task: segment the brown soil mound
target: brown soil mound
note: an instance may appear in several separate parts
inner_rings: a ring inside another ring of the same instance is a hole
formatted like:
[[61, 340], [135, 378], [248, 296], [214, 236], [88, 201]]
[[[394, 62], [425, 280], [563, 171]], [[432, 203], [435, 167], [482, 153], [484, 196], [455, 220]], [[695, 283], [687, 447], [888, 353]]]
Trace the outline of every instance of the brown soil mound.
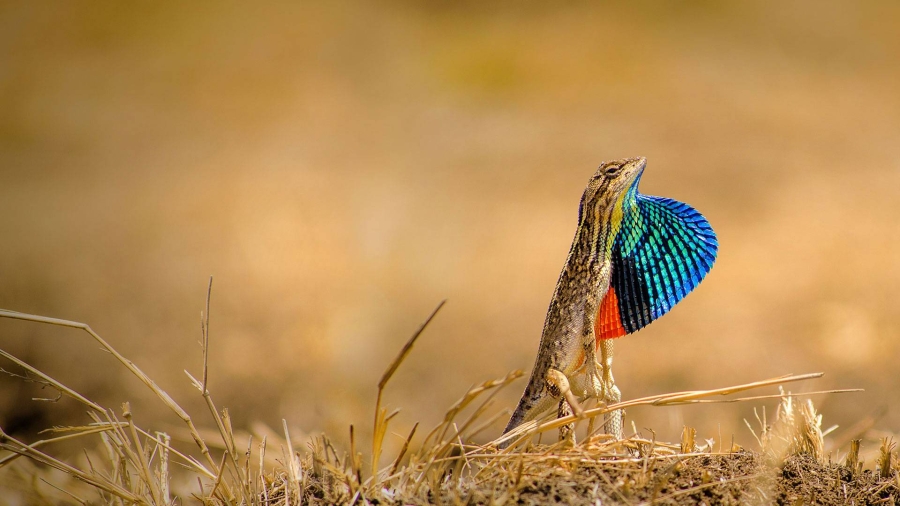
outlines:
[[424, 504], [505, 504], [535, 505], [556, 504], [576, 505], [625, 504], [683, 505], [687, 504], [710, 505], [765, 504], [793, 505], [808, 504], [837, 505], [854, 504], [858, 505], [895, 504], [900, 497], [900, 486], [896, 477], [884, 479], [867, 470], [854, 474], [845, 466], [833, 463], [821, 464], [809, 455], [795, 455], [787, 458], [781, 466], [765, 462], [765, 458], [755, 452], [744, 451], [730, 455], [693, 456], [666, 460], [628, 461], [624, 462], [607, 460], [574, 466], [562, 464], [551, 469], [541, 466], [540, 475], [530, 475], [526, 468], [517, 487], [514, 480], [485, 483], [473, 483], [458, 495], [437, 496], [432, 493]]

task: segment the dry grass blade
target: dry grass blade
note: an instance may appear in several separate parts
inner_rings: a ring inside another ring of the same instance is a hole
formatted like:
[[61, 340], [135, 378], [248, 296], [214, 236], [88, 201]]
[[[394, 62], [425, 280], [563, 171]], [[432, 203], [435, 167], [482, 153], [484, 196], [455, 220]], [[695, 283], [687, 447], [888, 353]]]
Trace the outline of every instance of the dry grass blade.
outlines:
[[[288, 454], [287, 468], [290, 474], [290, 478], [294, 484], [300, 480], [300, 470], [296, 465], [295, 457], [295, 452], [286, 420], [283, 419], [282, 422]], [[264, 439], [263, 443], [265, 443]]]
[[209, 493], [209, 497], [213, 497], [216, 495], [218, 488], [222, 482], [223, 474], [224, 476], [226, 457], [227, 459], [227, 451], [222, 454], [220, 463], [217, 467], [219, 470], [210, 492]]
[[51, 487], [59, 491], [75, 500], [77, 502], [85, 506], [90, 506], [91, 503], [83, 499], [72, 493], [57, 486], [42, 478], [41, 481]]
[[[88, 427], [67, 428], [71, 430], [77, 430], [77, 432], [58, 437], [40, 440], [28, 445], [29, 448], [34, 449], [49, 444], [68, 440], [88, 435], [91, 435], [111, 430], [110, 426], [92, 426]], [[0, 469], [23, 455], [17, 452], [0, 459]]]
[[[732, 403], [772, 399], [780, 399], [784, 395], [780, 393], [778, 394], [772, 394], [755, 396], [743, 397], [732, 399], [699, 399], [686, 402], [683, 404], [704, 403]], [[866, 390], [858, 387], [851, 389], [835, 389], [814, 391], [798, 393], [791, 395], [807, 397], [817, 395], [832, 394], [855, 393], [863, 392]]]
[[78, 401], [86, 406], [99, 412], [104, 412], [103, 408], [94, 402], [89, 400], [83, 396], [63, 384], [23, 361], [3, 350], [0, 350], [0, 355], [9, 360], [15, 363], [19, 366], [38, 377], [43, 381], [52, 386], [69, 397]]
[[696, 429], [692, 428], [693, 427], [684, 426], [682, 434], [681, 449], [681, 453], [685, 454], [690, 453], [694, 451], [695, 445]]
[[[205, 311], [201, 313], [201, 346], [203, 361], [202, 381], [198, 381], [185, 370], [194, 385], [199, 389], [219, 432], [221, 439], [225, 444], [226, 454], [230, 455], [230, 461], [236, 473], [240, 475], [242, 471], [239, 461], [239, 455], [234, 440], [234, 436], [227, 419], [227, 411], [221, 416], [215, 405], [208, 389], [209, 344], [210, 340], [209, 326], [211, 298], [211, 291], [214, 277], [210, 276], [206, 297]], [[247, 486], [248, 480], [242, 478], [237, 482], [245, 485], [239, 488], [245, 501], [250, 501], [250, 492]], [[223, 489], [229, 496], [231, 493], [230, 488], [224, 484]]]
[[264, 504], [269, 504], [268, 492], [268, 488], [265, 477], [265, 459], [267, 443], [267, 437], [263, 436], [259, 446], [259, 464], [257, 480], [260, 482], [263, 493]]
[[858, 470], [859, 464], [860, 439], [855, 439], [850, 441], [850, 448], [844, 464], [851, 472], [855, 474]]
[[170, 442], [170, 438], [167, 434], [160, 432], [156, 432], [156, 441], [160, 442], [157, 447], [160, 448], [158, 470], [157, 476], [160, 483], [160, 487], [161, 499], [165, 505], [171, 504], [171, 495], [169, 477], [169, 453], [168, 446]]
[[408, 450], [410, 442], [414, 436], [417, 429], [419, 425], [418, 421], [414, 425], [404, 443], [397, 457], [391, 467], [388, 473], [388, 477], [389, 476], [393, 475], [397, 470], [403, 458]]
[[447, 301], [443, 299], [404, 345], [403, 347], [382, 376], [378, 384], [379, 391], [383, 389], [411, 350], [415, 342], [429, 324]]
[[206, 311], [201, 313], [201, 333], [202, 339], [201, 344], [203, 352], [203, 364], [202, 391], [205, 395], [208, 391], [208, 348], [210, 308], [211, 290], [214, 277], [210, 276], [206, 299]]
[[[146, 431], [136, 426], [137, 430], [148, 439], [153, 440], [162, 451], [173, 454], [184, 460], [186, 466], [193, 470], [202, 474], [211, 479], [215, 479], [216, 475], [209, 470], [201, 463], [191, 456], [186, 455], [170, 445], [171, 438], [166, 433], [158, 432], [155, 437]], [[166, 436], [163, 438], [159, 435]]]
[[157, 486], [157, 481], [153, 479], [147, 457], [134, 424], [130, 405], [126, 402], [123, 406], [123, 416], [131, 433], [131, 438], [135, 446], [137, 456], [136, 460], [141, 464], [139, 469], [143, 480], [150, 491], [152, 497], [155, 504], [161, 503], [161, 497], [160, 492]]
[[726, 395], [768, 386], [780, 385], [780, 384], [818, 378], [822, 377], [825, 373], [809, 373], [800, 375], [785, 375], [770, 379], [735, 386], [716, 389], [695, 391], [661, 395], [654, 403], [656, 405], [671, 405], [714, 396], [719, 395]]
[[375, 409], [375, 416], [373, 430], [372, 475], [377, 474], [378, 464], [382, 448], [383, 440], [387, 430], [387, 424], [385, 418], [387, 411], [381, 408], [383, 392], [386, 385], [410, 352], [414, 344], [421, 334], [444, 305], [447, 300], [442, 300], [427, 318], [413, 334], [404, 345], [382, 376], [378, 384]]

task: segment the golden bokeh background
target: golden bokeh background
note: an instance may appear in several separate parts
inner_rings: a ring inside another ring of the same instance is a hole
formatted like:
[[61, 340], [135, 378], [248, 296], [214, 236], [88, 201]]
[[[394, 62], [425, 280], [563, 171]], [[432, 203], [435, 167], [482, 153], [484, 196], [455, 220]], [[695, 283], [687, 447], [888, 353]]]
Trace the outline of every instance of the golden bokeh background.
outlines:
[[[817, 397], [826, 425], [849, 426], [868, 414], [882, 412], [875, 429], [900, 430], [900, 266], [900, 4], [890, 1], [535, 3], [336, 1], [268, 5], [9, 2], [0, 7], [0, 308], [87, 322], [195, 414], [206, 411], [182, 370], [200, 373], [199, 320], [209, 275], [213, 275], [210, 387], [219, 406], [228, 406], [238, 428], [287, 420], [299, 431], [345, 437], [349, 423], [369, 429], [377, 380], [402, 344], [441, 299], [449, 300], [387, 389], [386, 403], [403, 409], [392, 428], [403, 435], [416, 420], [430, 427], [471, 384], [532, 366], [548, 301], [574, 232], [578, 198], [601, 160], [641, 155], [649, 159], [640, 190], [688, 202], [706, 215], [720, 237], [720, 259], [704, 283], [664, 319], [618, 342], [614, 372], [625, 398], [685, 389], [715, 388], [790, 373], [825, 371], [825, 379], [791, 387], [795, 390], [862, 387], [865, 393]], [[176, 424], [177, 420], [135, 379], [82, 332], [0, 319], [0, 346], [109, 406], [130, 399], [138, 421]], [[700, 436], [753, 442], [742, 420], [767, 403], [633, 410], [628, 418], [665, 440], [676, 440], [684, 423], [698, 428]], [[31, 401], [56, 394], [8, 377], [0, 382], [0, 425], [17, 435], [53, 425], [86, 421], [78, 404]], [[524, 379], [497, 397], [496, 409], [513, 408], [524, 385]]]

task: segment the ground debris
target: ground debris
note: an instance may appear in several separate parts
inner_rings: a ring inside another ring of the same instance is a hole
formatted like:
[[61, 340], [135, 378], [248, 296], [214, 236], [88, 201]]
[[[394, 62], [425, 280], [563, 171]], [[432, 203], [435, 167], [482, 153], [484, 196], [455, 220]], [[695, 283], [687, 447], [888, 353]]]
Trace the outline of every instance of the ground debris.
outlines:
[[546, 504], [589, 505], [621, 504], [628, 505], [723, 505], [764, 504], [793, 505], [810, 504], [833, 505], [855, 504], [859, 505], [896, 504], [900, 494], [897, 478], [883, 479], [869, 470], [853, 474], [847, 467], [834, 463], [820, 463], [808, 455], [791, 455], [780, 465], [756, 452], [741, 451], [732, 454], [682, 455], [667, 459], [607, 459], [550, 465], [547, 461], [534, 468], [524, 470], [516, 485], [515, 478], [496, 475], [497, 479], [458, 483], [454, 490], [444, 489], [439, 494], [428, 493], [417, 500], [407, 497], [393, 504], [499, 504], [542, 505]]
[[[726, 455], [688, 456], [662, 460], [631, 461], [601, 460], [591, 463], [583, 463], [573, 470], [560, 467], [551, 470], [542, 469], [540, 475], [532, 475], [523, 480], [518, 490], [506, 490], [508, 502], [514, 504], [559, 504], [582, 505], [611, 504], [740, 504], [758, 502], [766, 497], [765, 490], [760, 488], [761, 484], [772, 481], [772, 471], [767, 473], [757, 454], [747, 452]], [[498, 487], [482, 487], [474, 487], [470, 492], [473, 504], [488, 504], [498, 497]]]
[[776, 482], [776, 494], [773, 500], [778, 504], [845, 504], [868, 505], [880, 504], [893, 505], [900, 501], [900, 481], [895, 477], [882, 479], [875, 473], [869, 470], [853, 473], [848, 467], [833, 463], [822, 464], [807, 455], [795, 455], [786, 459]]

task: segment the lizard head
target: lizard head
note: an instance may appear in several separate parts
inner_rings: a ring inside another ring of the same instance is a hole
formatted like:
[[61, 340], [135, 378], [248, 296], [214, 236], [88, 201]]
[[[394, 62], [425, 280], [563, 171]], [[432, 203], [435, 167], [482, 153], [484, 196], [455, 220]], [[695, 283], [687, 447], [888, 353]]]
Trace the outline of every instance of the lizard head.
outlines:
[[636, 157], [603, 162], [599, 167], [589, 182], [582, 197], [579, 209], [579, 223], [592, 216], [603, 215], [608, 211], [621, 195], [636, 185], [646, 165], [646, 159], [642, 157]]

